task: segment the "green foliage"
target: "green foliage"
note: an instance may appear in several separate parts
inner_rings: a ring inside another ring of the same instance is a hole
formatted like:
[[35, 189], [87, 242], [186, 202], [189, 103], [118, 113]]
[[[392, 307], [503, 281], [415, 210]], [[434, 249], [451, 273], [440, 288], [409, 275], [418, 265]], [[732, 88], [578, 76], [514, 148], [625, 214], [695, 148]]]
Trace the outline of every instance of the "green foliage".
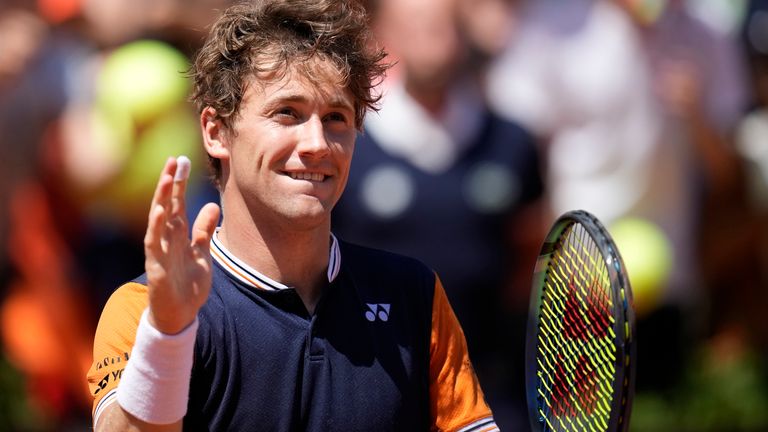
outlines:
[[679, 386], [670, 393], [665, 395], [657, 393], [640, 393], [636, 395], [633, 407], [630, 430], [634, 432], [653, 431], [692, 431], [701, 432], [732, 431], [755, 432], [768, 430], [768, 381], [760, 359], [748, 353], [729, 358], [718, 358], [709, 351], [703, 350], [691, 363], [687, 374]]
[[24, 377], [11, 365], [0, 350], [0, 431], [38, 431], [49, 430], [48, 423], [43, 415], [35, 409], [29, 399], [25, 390]]

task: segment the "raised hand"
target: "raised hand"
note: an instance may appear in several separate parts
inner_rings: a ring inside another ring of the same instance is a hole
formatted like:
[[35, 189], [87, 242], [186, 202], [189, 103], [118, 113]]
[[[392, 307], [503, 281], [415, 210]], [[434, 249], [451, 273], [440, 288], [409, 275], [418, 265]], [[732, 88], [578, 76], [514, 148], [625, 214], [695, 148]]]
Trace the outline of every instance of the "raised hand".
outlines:
[[144, 239], [145, 259], [145, 270], [148, 278], [149, 300], [149, 323], [165, 334], [176, 334], [193, 322], [200, 307], [206, 302], [211, 286], [211, 260], [209, 244], [219, 218], [220, 210], [217, 204], [208, 203], [199, 211], [192, 228], [190, 238], [185, 210], [185, 191], [190, 169], [190, 160], [183, 155], [177, 159], [169, 158], [164, 167], [155, 191], [149, 215], [147, 232]]

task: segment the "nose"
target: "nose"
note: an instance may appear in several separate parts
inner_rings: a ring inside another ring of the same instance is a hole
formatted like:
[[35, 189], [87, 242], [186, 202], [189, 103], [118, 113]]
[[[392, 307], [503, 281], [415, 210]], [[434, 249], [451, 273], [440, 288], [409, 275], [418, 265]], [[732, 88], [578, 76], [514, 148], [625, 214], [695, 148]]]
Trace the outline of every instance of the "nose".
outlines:
[[301, 130], [301, 136], [298, 145], [298, 151], [300, 155], [311, 157], [320, 157], [324, 156], [330, 152], [329, 145], [322, 120], [318, 116], [314, 115], [305, 122]]

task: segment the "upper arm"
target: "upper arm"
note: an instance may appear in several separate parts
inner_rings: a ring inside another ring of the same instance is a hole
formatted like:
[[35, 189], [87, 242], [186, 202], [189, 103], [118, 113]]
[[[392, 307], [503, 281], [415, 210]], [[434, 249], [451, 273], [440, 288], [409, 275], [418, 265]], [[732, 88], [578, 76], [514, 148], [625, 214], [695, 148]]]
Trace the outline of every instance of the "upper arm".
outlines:
[[87, 377], [90, 392], [94, 399], [92, 410], [94, 425], [109, 410], [116, 407], [116, 390], [131, 352], [135, 339], [136, 331], [141, 314], [148, 304], [147, 289], [143, 284], [129, 283], [119, 288], [110, 298], [103, 310], [95, 335], [93, 349], [93, 362], [88, 372]]
[[491, 411], [486, 402], [478, 380], [469, 358], [465, 337], [458, 321], [448, 301], [440, 280], [436, 278], [432, 315], [432, 329], [430, 349], [430, 407], [433, 430], [448, 431], [446, 430], [489, 431], [498, 430], [495, 425]]

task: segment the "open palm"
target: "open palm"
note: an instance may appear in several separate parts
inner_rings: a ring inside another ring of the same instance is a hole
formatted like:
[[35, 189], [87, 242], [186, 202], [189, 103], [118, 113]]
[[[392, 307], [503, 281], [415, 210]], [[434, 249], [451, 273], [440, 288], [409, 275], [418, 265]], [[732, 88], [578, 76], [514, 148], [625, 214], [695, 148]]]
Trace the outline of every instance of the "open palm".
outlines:
[[186, 157], [171, 158], [166, 162], [156, 188], [149, 214], [148, 226], [144, 241], [145, 255], [145, 270], [148, 278], [149, 300], [149, 319], [151, 324], [160, 331], [167, 334], [176, 334], [193, 322], [200, 307], [206, 302], [211, 286], [211, 260], [209, 244], [219, 218], [220, 210], [216, 204], [208, 203], [199, 212], [192, 227], [190, 238], [187, 218], [185, 212], [185, 191], [189, 173], [189, 161]]

